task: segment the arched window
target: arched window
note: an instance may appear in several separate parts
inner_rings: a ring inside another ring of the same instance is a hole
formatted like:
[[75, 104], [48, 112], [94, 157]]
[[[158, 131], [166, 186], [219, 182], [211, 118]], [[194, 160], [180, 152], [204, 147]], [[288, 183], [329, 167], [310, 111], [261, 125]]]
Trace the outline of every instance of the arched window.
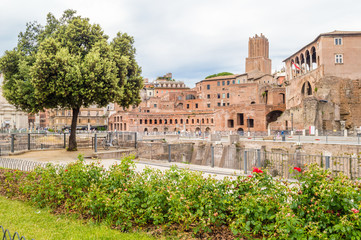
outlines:
[[189, 94], [186, 96], [186, 100], [196, 99], [196, 97], [194, 95], [190, 94]]

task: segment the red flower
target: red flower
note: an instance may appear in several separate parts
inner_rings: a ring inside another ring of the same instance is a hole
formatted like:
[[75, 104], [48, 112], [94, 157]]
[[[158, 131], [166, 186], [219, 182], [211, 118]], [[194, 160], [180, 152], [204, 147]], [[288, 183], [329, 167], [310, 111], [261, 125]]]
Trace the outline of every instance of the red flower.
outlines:
[[65, 172], [69, 171], [67, 170], [66, 168]]
[[359, 210], [358, 210], [354, 208], [353, 208], [350, 210], [354, 213], [359, 213]]
[[262, 173], [264, 172], [260, 169], [255, 167], [253, 168], [253, 172], [258, 173]]
[[298, 170], [296, 171], [301, 172], [302, 171], [301, 168], [295, 167], [294, 166], [294, 170]]
[[252, 175], [248, 175], [249, 178], [252, 178]]

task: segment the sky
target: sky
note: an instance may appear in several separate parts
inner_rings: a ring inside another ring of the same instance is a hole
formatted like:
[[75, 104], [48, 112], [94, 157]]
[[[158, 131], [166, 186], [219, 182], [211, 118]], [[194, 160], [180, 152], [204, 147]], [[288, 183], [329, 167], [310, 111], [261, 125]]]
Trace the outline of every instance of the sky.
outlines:
[[245, 73], [245, 59], [248, 54], [248, 39], [256, 34], [264, 34], [269, 40], [269, 52], [273, 71], [280, 70], [283, 66], [283, 60], [316, 38], [319, 34], [336, 30], [361, 31], [361, 1], [347, 0], [340, 1], [330, 0], [305, 0], [301, 1], [265, 0], [126, 0], [0, 0], [0, 57], [7, 50], [11, 50], [16, 46], [19, 33], [25, 30], [26, 23], [35, 21], [44, 25], [46, 21], [46, 15], [50, 12], [59, 18], [66, 9], [75, 9], [80, 16], [89, 18], [91, 22], [99, 24], [107, 35], [113, 38], [117, 32], [125, 32], [134, 37], [137, 53], [136, 58], [142, 69], [142, 76], [151, 80], [171, 72], [175, 80], [185, 82], [190, 88], [207, 76], [218, 72]]

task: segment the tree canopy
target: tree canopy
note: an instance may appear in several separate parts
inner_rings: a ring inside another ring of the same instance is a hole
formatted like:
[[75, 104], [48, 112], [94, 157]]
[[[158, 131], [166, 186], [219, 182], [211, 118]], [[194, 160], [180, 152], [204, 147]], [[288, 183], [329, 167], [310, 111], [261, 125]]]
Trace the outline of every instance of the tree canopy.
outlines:
[[[6, 51], [4, 55], [0, 60], [0, 70], [4, 73], [3, 95], [9, 102], [18, 108], [31, 113], [36, 113], [45, 109], [60, 108], [73, 110], [73, 118], [71, 128], [75, 130], [80, 107], [87, 107], [91, 105], [105, 106], [110, 102], [115, 102], [124, 107], [140, 104], [139, 92], [142, 87], [141, 69], [135, 59], [134, 38], [125, 33], [119, 33], [111, 41], [98, 24], [91, 24], [88, 18], [77, 16], [75, 10], [66, 10], [60, 19], [56, 19], [50, 12], [47, 16], [46, 26], [42, 26], [36, 22], [27, 23], [25, 32], [20, 32], [17, 46], [12, 50]], [[76, 149], [75, 131], [71, 131], [69, 149]]]
[[216, 77], [221, 76], [233, 75], [233, 73], [227, 72], [220, 72], [222, 73], [213, 74], [206, 77], [205, 79]]

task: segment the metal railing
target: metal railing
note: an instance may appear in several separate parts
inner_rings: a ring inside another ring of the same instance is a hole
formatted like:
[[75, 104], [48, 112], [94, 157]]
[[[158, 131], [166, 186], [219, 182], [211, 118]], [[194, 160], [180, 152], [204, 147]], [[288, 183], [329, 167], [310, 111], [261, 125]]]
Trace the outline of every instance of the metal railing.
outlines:
[[[8, 229], [4, 229], [4, 227], [0, 225], [0, 227], [2, 231], [2, 238], [0, 239], [5, 240], [25, 240], [27, 239], [23, 236], [20, 237], [19, 233], [16, 232], [13, 234], [12, 235]], [[32, 240], [34, 240], [33, 238]]]
[[[9, 153], [19, 152], [24, 151], [30, 150], [53, 149], [63, 149], [69, 146], [69, 133], [15, 133], [7, 134], [9, 133], [1, 134], [0, 132], [0, 156], [5, 155], [9, 155]], [[113, 135], [112, 140], [116, 138], [116, 144], [110, 144], [111, 146], [115, 145], [116, 148], [133, 147], [136, 145], [137, 138], [136, 133], [132, 132], [110, 132], [92, 133], [77, 133], [76, 138], [77, 146], [81, 148], [95, 148], [95, 139], [97, 136], [97, 146], [106, 149], [110, 148], [104, 148], [105, 143], [103, 142], [109, 135]]]
[[192, 143], [168, 144], [161, 141], [155, 142], [147, 142], [143, 141], [138, 143], [137, 154], [140, 159], [159, 160], [173, 162], [179, 162], [196, 164], [206, 166], [235, 169], [240, 170], [245, 174], [252, 172], [254, 167], [259, 167], [268, 171], [272, 175], [287, 178], [293, 178], [289, 171], [295, 167], [306, 168], [310, 164], [316, 164], [323, 168], [328, 169], [334, 174], [342, 173], [352, 179], [356, 179], [361, 177], [361, 156], [356, 157], [346, 156], [338, 156], [309, 155], [298, 152], [294, 153], [272, 152], [268, 152], [262, 149], [249, 149], [238, 147], [234, 144], [229, 145], [215, 144], [203, 144], [195, 145]]
[[[26, 160], [20, 159], [4, 158], [0, 158], [0, 167], [3, 168], [20, 170], [25, 171], [32, 171], [38, 167], [45, 167], [50, 164], [52, 164], [53, 163], [45, 162], [37, 162]], [[65, 166], [65, 164], [56, 164], [59, 165]]]

